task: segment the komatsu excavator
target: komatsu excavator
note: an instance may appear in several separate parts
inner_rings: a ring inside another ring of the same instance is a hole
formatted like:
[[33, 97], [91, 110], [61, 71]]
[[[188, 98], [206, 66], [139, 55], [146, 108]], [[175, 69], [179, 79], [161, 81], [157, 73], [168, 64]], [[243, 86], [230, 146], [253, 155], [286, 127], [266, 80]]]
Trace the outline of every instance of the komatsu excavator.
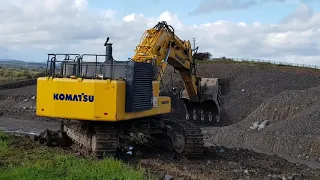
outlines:
[[[201, 157], [204, 149], [203, 136], [200, 128], [196, 123], [201, 122], [209, 124], [219, 120], [220, 91], [219, 80], [215, 78], [203, 78], [197, 77], [195, 60], [192, 53], [196, 48], [192, 50], [190, 41], [182, 41], [176, 36], [173, 27], [162, 21], [152, 28], [147, 30], [135, 50], [135, 55], [128, 61], [117, 61], [113, 59], [111, 43], [105, 42], [106, 50], [106, 55], [84, 54], [48, 54], [47, 69], [47, 75], [37, 79], [37, 89], [36, 112], [38, 116], [61, 119], [61, 130], [78, 145], [101, 158], [109, 155], [113, 156], [119, 151], [128, 147], [142, 144], [154, 147], [166, 148], [178, 154], [188, 157]], [[160, 86], [167, 64], [178, 70], [184, 82], [185, 88], [181, 94], [181, 98], [185, 101], [186, 117], [179, 120], [161, 118], [161, 115], [171, 113], [171, 98], [167, 96], [162, 96], [160, 92]], [[98, 62], [98, 58], [105, 56], [104, 62]], [[94, 61], [85, 61], [85, 58], [94, 59]], [[57, 57], [65, 57], [60, 61]]]

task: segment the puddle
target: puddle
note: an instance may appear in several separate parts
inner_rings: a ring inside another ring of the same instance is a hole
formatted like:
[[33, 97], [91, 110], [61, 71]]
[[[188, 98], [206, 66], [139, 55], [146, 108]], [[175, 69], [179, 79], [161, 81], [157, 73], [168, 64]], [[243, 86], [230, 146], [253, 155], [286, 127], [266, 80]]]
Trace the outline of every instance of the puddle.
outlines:
[[27, 135], [32, 136], [38, 136], [41, 134], [37, 132], [32, 132], [20, 131], [16, 131], [4, 130], [3, 132], [16, 136], [23, 136]]

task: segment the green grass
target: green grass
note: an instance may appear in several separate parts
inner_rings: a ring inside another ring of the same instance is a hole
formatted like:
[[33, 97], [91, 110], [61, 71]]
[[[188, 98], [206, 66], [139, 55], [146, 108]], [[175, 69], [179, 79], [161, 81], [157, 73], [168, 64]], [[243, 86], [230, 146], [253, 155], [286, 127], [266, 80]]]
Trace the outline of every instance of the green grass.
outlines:
[[8, 142], [9, 136], [4, 133], [0, 131], [0, 154], [4, 154], [8, 152], [9, 148], [8, 147]]
[[15, 68], [7, 68], [1, 67], [0, 70], [0, 84], [8, 83], [9, 82], [22, 80], [35, 78], [38, 77], [39, 73], [41, 73], [41, 72], [34, 70], [29, 69]]
[[25, 180], [29, 180], [69, 179], [102, 179], [135, 180], [146, 179], [146, 174], [145, 170], [139, 167], [135, 168], [129, 166], [117, 160], [111, 158], [107, 158], [103, 160], [97, 160], [93, 158], [83, 158], [77, 157], [62, 149], [54, 148], [49, 148], [42, 146], [28, 138], [10, 136], [0, 132], [0, 179], [13, 180], [17, 180], [21, 179]]

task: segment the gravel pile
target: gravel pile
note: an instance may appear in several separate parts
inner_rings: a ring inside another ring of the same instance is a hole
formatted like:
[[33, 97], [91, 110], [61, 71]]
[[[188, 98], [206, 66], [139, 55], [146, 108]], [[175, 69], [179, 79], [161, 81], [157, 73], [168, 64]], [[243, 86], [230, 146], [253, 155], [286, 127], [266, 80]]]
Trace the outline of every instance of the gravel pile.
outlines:
[[309, 90], [302, 90], [286, 91], [278, 95], [263, 102], [254, 112], [249, 115], [246, 119], [239, 123], [239, 127], [247, 128], [247, 126], [256, 122], [270, 121], [270, 125], [264, 131], [271, 133], [284, 134], [300, 134], [304, 135], [311, 134], [318, 134], [320, 131], [320, 92], [320, 86], [317, 87], [308, 89]]
[[25, 86], [27, 87], [18, 88], [14, 89], [0, 90], [0, 118], [1, 116], [8, 117], [15, 117], [19, 118], [19, 117], [36, 119], [39, 120], [50, 120], [50, 118], [38, 117], [36, 114], [36, 86]]
[[[320, 71], [289, 67], [284, 67], [260, 65], [236, 64], [217, 63], [208, 65], [198, 65], [198, 71], [200, 76], [207, 77], [217, 77], [221, 79], [222, 83], [222, 96], [221, 119], [225, 127], [203, 128], [206, 141], [210, 144], [231, 147], [237, 147], [262, 151], [308, 160], [320, 161], [320, 136], [318, 135], [320, 130], [320, 112], [319, 108], [320, 104], [319, 100], [320, 96]], [[167, 91], [171, 91], [172, 83], [179, 87], [183, 84], [179, 74], [173, 74], [172, 81], [170, 75], [166, 76], [164, 81], [167, 85]], [[259, 130], [253, 126], [260, 124], [265, 121], [266, 128]], [[172, 107], [179, 110], [183, 108], [181, 102]], [[172, 72], [172, 69], [168, 68], [167, 73]]]
[[10, 89], [0, 90], [0, 100], [5, 98], [10, 97], [14, 98], [18, 100], [19, 99], [31, 98], [36, 95], [36, 86], [32, 85], [33, 86], [28, 86], [20, 88]]
[[[239, 122], [244, 119], [257, 108], [263, 101], [288, 90], [302, 90], [318, 86], [320, 85], [320, 70], [315, 70], [301, 69], [290, 67], [281, 67], [268, 65], [233, 63], [217, 63], [213, 64], [199, 64], [197, 69], [200, 76], [207, 77], [216, 77], [222, 79], [222, 97], [221, 118], [223, 125], [230, 125]], [[178, 87], [183, 84], [179, 73], [173, 75], [173, 80]], [[170, 90], [172, 84], [170, 75], [166, 75], [163, 82], [169, 85], [167, 90]], [[173, 72], [172, 68], [168, 66], [167, 73]], [[174, 106], [179, 109], [184, 109], [180, 106]]]
[[[204, 128], [206, 138], [209, 142], [220, 145], [224, 145], [230, 147], [239, 147], [249, 149], [254, 149], [265, 152], [269, 152], [289, 156], [293, 156], [300, 159], [309, 160], [320, 161], [320, 86], [305, 90], [286, 91], [276, 96], [266, 100], [253, 112], [244, 120], [236, 124], [227, 127], [219, 128]], [[263, 122], [268, 122], [264, 128], [258, 130], [257, 125]]]

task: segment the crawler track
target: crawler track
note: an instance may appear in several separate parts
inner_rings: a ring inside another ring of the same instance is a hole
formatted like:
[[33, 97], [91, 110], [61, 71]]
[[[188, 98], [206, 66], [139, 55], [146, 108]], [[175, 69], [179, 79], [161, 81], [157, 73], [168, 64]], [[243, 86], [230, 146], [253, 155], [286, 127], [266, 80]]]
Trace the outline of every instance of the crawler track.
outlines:
[[119, 145], [119, 142], [117, 133], [117, 129], [111, 124], [96, 122], [76, 121], [72, 121], [64, 120], [61, 125], [61, 128], [68, 136], [74, 143], [77, 147], [85, 149], [88, 153], [93, 152], [97, 158], [102, 158], [106, 156], [115, 156], [117, 152], [117, 149]]
[[175, 126], [175, 127], [177, 131], [182, 131], [185, 137], [185, 143], [184, 148], [183, 155], [189, 158], [199, 158], [203, 157], [204, 145], [203, 139], [203, 135], [201, 129], [196, 125], [190, 122], [183, 120], [165, 120], [165, 124], [168, 125]]
[[153, 118], [148, 119], [144, 118], [143, 120], [131, 120], [133, 121], [114, 123], [102, 122], [70, 121], [64, 120], [62, 124], [62, 129], [72, 140], [76, 144], [77, 148], [83, 148], [89, 153], [94, 153], [98, 159], [108, 156], [116, 156], [121, 148], [126, 148], [129, 144], [134, 145], [141, 144], [153, 147], [165, 147], [180, 156], [184, 156], [188, 158], [202, 158], [204, 149], [203, 136], [201, 130], [198, 126], [186, 121], [168, 120], [164, 120]]
[[114, 126], [105, 124], [95, 123], [94, 127], [95, 133], [92, 138], [92, 149], [95, 154], [97, 158], [102, 158], [106, 156], [115, 156], [117, 152], [117, 150], [119, 146], [119, 141], [118, 137], [117, 130]]

